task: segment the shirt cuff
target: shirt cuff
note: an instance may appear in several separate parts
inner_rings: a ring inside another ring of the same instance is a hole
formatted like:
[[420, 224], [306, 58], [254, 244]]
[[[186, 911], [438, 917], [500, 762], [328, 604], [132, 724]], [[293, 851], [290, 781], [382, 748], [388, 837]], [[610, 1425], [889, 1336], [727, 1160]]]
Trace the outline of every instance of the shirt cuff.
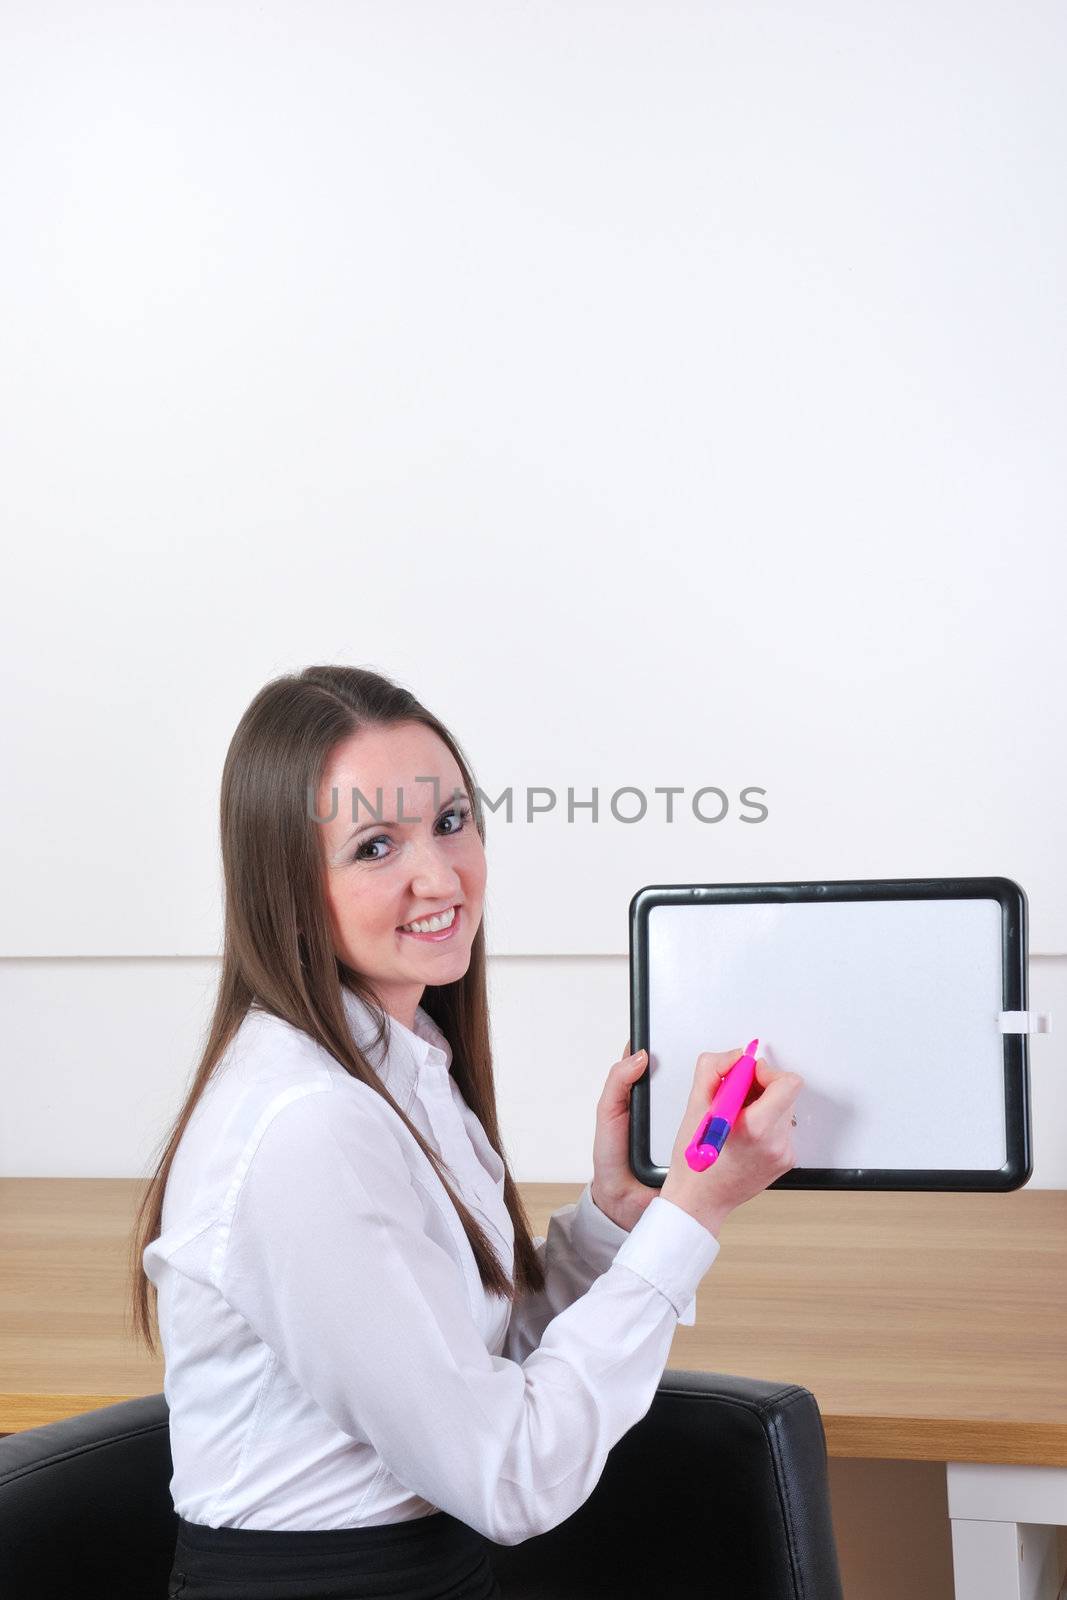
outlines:
[[695, 1294], [699, 1283], [718, 1255], [721, 1243], [710, 1230], [673, 1202], [658, 1194], [649, 1204], [616, 1252], [613, 1263], [626, 1266], [664, 1294], [674, 1307], [680, 1323], [691, 1326], [695, 1323]]
[[607, 1271], [614, 1261], [621, 1244], [631, 1235], [603, 1213], [591, 1198], [591, 1183], [585, 1186], [576, 1204], [572, 1227], [572, 1242], [587, 1263], [599, 1275]]

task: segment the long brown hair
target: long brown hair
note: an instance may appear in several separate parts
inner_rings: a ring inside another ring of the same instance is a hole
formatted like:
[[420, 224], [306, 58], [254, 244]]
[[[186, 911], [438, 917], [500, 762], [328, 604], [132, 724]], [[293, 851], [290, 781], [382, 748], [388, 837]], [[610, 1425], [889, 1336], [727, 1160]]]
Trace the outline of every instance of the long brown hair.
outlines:
[[317, 795], [332, 747], [362, 729], [417, 721], [432, 730], [449, 747], [462, 773], [478, 834], [485, 843], [484, 812], [469, 766], [452, 734], [409, 691], [374, 671], [345, 665], [323, 665], [273, 679], [259, 691], [239, 721], [227, 751], [221, 783], [220, 827], [225, 906], [222, 963], [213, 1015], [192, 1086], [170, 1132], [138, 1212], [131, 1245], [133, 1331], [157, 1354], [148, 1301], [157, 1291], [143, 1270], [143, 1252], [161, 1233], [164, 1191], [178, 1143], [215, 1068], [252, 1004], [304, 1031], [356, 1078], [378, 1091], [400, 1116], [437, 1171], [462, 1222], [486, 1290], [507, 1299], [544, 1289], [544, 1270], [533, 1243], [529, 1222], [500, 1141], [488, 1016], [484, 914], [473, 943], [468, 971], [453, 983], [426, 988], [420, 1003], [450, 1042], [452, 1076], [504, 1164], [504, 1199], [515, 1229], [514, 1283], [508, 1276], [479, 1222], [462, 1202], [441, 1160], [399, 1107], [354, 1040], [345, 1014], [342, 985], [354, 991], [369, 1006], [379, 1031], [372, 1048], [380, 1047], [389, 1024], [385, 1011], [363, 977], [334, 953], [323, 883], [320, 847], [307, 797]]

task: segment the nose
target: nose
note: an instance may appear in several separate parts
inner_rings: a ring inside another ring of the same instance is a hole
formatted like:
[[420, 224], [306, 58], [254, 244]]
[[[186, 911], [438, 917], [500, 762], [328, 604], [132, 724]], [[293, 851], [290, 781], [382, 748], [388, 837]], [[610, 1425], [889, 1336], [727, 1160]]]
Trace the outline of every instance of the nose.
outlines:
[[443, 841], [421, 840], [416, 846], [411, 879], [412, 899], [444, 900], [451, 894], [457, 898], [461, 879], [453, 864], [446, 858]]

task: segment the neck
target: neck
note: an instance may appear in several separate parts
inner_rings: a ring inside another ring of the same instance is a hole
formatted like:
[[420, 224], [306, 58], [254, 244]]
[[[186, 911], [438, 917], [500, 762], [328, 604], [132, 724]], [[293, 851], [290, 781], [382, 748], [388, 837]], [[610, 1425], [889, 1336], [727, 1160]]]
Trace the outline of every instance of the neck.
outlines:
[[410, 989], [394, 991], [384, 991], [376, 990], [380, 1003], [386, 1013], [411, 1031], [415, 1032], [415, 1016], [424, 991], [424, 986], [414, 990]]

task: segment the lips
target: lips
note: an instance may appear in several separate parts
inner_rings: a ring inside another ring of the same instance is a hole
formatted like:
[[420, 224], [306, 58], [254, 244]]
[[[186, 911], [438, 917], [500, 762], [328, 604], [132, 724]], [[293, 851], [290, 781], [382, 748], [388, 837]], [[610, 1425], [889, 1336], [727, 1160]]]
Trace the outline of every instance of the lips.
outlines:
[[[406, 938], [424, 942], [446, 942], [454, 936], [459, 925], [461, 916], [461, 908], [459, 904], [446, 909], [454, 910], [452, 922], [445, 927], [436, 931], [421, 933], [413, 932], [402, 926], [397, 929]], [[421, 921], [429, 919], [417, 918]], [[445, 913], [436, 913], [437, 916]]]
[[429, 921], [436, 917], [444, 916], [455, 908], [452, 904], [434, 912], [422, 914], [415, 918], [409, 919], [409, 923], [404, 925], [400, 925], [400, 931], [406, 931], [412, 923]]

